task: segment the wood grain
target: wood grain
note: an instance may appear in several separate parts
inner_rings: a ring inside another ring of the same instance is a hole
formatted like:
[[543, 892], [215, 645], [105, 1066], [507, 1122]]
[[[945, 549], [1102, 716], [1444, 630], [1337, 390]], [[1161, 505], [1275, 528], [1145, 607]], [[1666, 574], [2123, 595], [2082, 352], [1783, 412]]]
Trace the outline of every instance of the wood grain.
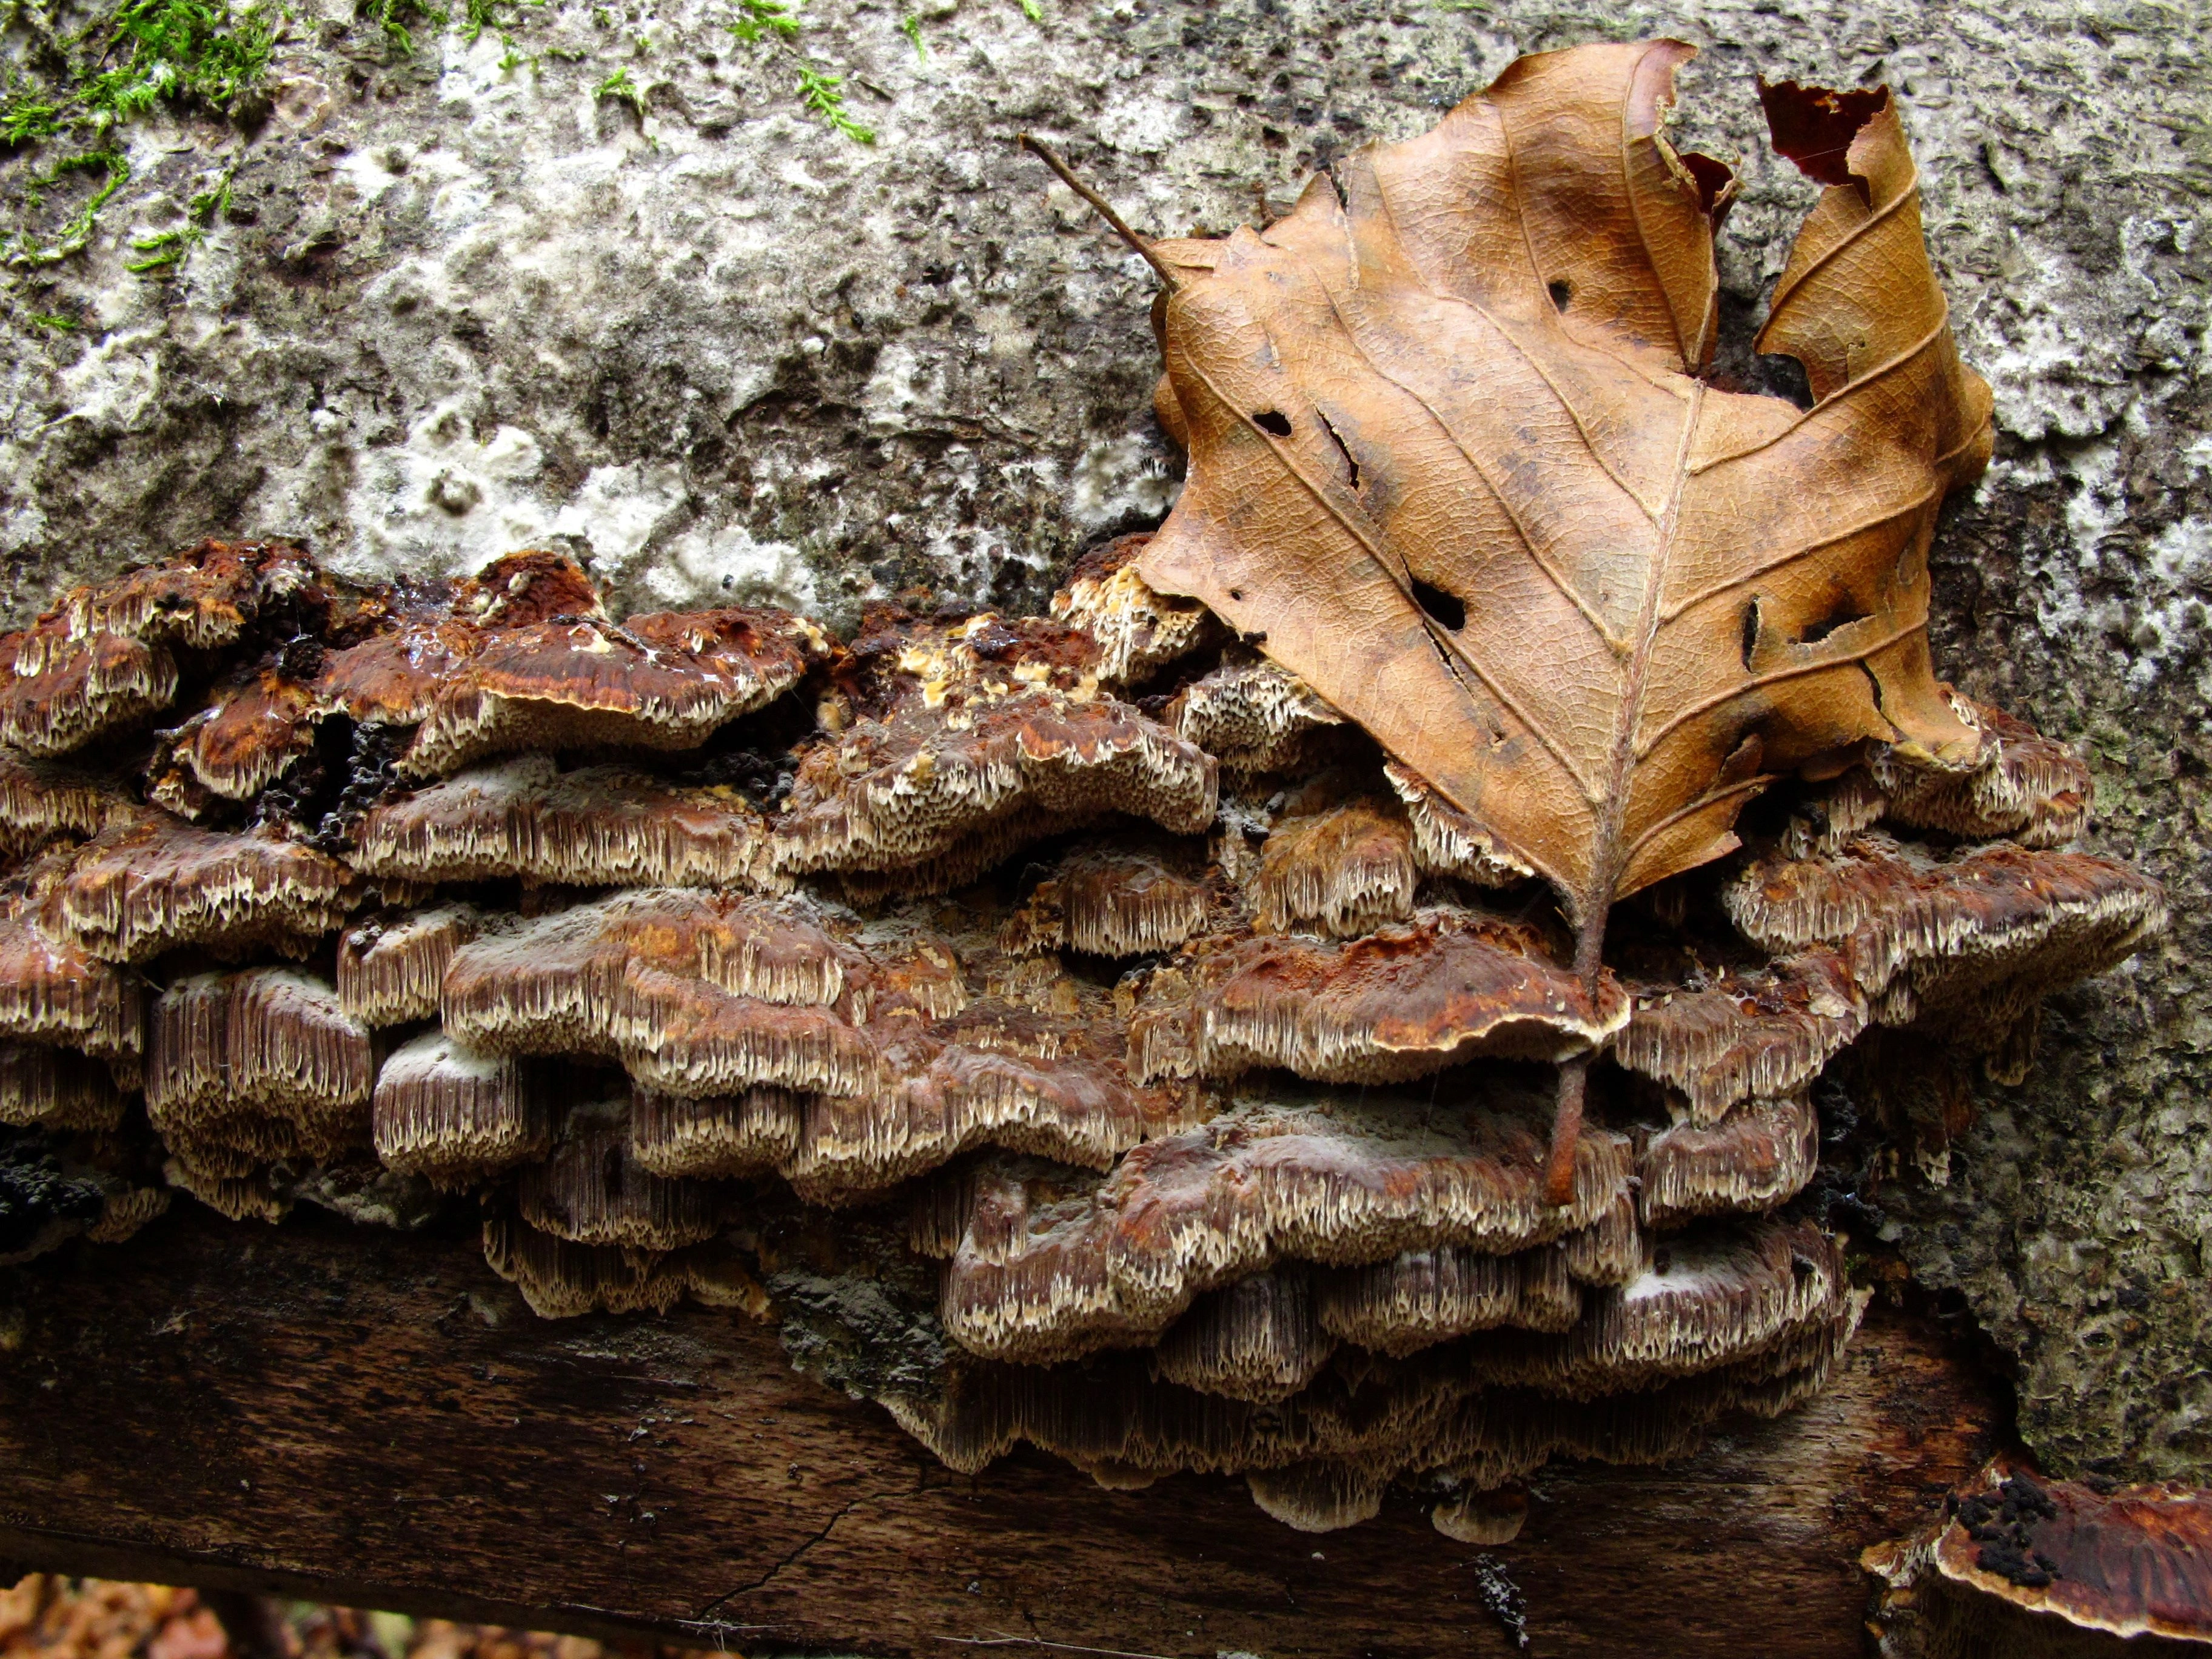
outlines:
[[[184, 1206], [124, 1248], [76, 1247], [0, 1279], [0, 1555], [27, 1567], [295, 1594], [366, 1606], [608, 1634], [643, 1632], [734, 1647], [953, 1656], [975, 1643], [1166, 1656], [1427, 1656], [1513, 1650], [1479, 1593], [1478, 1551], [1440, 1537], [1409, 1496], [1363, 1528], [1310, 1538], [1267, 1519], [1233, 1480], [1179, 1476], [1140, 1492], [1108, 1492], [1041, 1455], [1012, 1457], [974, 1479], [947, 1474], [873, 1407], [842, 1400], [793, 1370], [770, 1329], [703, 1310], [653, 1319], [536, 1320], [461, 1237], [406, 1236], [305, 1215], [270, 1230]], [[1496, 1552], [1526, 1599], [1532, 1650], [1541, 1655], [1850, 1656], [1861, 1651], [1861, 1546], [1902, 1531], [1988, 1458], [2002, 1413], [1989, 1386], [1929, 1324], [1877, 1310], [1826, 1395], [1783, 1422], [1735, 1425], [1698, 1458], [1661, 1470], [1567, 1466], [1546, 1472], [1522, 1537]]]

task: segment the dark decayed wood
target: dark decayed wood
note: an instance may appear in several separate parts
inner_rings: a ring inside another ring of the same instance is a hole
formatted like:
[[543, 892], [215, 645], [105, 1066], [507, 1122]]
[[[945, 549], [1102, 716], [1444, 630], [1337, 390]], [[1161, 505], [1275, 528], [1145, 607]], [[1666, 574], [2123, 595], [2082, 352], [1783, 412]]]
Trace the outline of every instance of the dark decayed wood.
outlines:
[[1532, 1650], [1541, 1655], [1852, 1656], [1863, 1650], [1861, 1547], [1910, 1530], [1994, 1450], [2002, 1407], [1973, 1366], [1929, 1322], [1875, 1308], [1826, 1395], [1779, 1422], [1730, 1425], [1698, 1457], [1662, 1470], [1562, 1466], [1540, 1475], [1528, 1524], [1514, 1543], [1485, 1552], [1439, 1536], [1412, 1498], [1394, 1496], [1377, 1521], [1325, 1537], [1299, 1534], [1260, 1515], [1237, 1482], [1182, 1475], [1142, 1492], [1112, 1492], [1035, 1453], [1004, 1461], [977, 1479], [949, 1475], [874, 1407], [849, 1402], [792, 1370], [770, 1328], [690, 1309], [663, 1318], [537, 1320], [463, 1237], [394, 1234], [304, 1214], [277, 1228], [227, 1222], [187, 1204], [120, 1249], [70, 1248], [0, 1279], [0, 1564], [314, 1596], [338, 1602], [609, 1634], [629, 1630], [739, 1648], [955, 1656], [975, 1646], [1167, 1656], [1437, 1656], [1513, 1650], [1482, 1589], [1500, 1563], [1526, 1603]]

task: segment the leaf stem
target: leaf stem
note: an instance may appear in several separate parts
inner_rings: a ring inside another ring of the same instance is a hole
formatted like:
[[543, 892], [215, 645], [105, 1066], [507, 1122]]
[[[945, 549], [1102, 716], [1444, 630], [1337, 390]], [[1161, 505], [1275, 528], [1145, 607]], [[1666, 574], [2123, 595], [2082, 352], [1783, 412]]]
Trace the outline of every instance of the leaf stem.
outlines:
[[1545, 1174], [1544, 1200], [1548, 1205], [1561, 1208], [1571, 1203], [1574, 1198], [1576, 1160], [1592, 1054], [1585, 1052], [1560, 1064], [1550, 1150]]
[[1024, 132], [1017, 138], [1021, 147], [1039, 157], [1058, 177], [1108, 223], [1125, 242], [1152, 266], [1166, 289], [1174, 293], [1182, 283], [1174, 270], [1161, 258], [1152, 240], [1131, 227], [1103, 196], [1079, 178], [1056, 152]]

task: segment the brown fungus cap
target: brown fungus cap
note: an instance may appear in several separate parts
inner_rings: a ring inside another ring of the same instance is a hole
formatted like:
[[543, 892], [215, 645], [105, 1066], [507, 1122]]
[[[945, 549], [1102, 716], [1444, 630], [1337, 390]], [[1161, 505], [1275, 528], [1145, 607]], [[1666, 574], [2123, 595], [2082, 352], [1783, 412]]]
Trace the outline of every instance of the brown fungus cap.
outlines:
[[320, 1160], [368, 1141], [376, 1063], [371, 1033], [345, 1013], [329, 983], [290, 968], [253, 968], [237, 972], [192, 975], [170, 985], [155, 1004], [146, 1071], [146, 1104], [155, 1128], [191, 1162], [199, 1148], [228, 1147], [251, 1162], [297, 1154]]
[[1085, 552], [1072, 568], [1066, 582], [1052, 597], [1049, 609], [1054, 618], [1085, 631], [1097, 645], [1097, 675], [1101, 681], [1118, 684], [1137, 684], [1203, 644], [1218, 630], [1211, 613], [1197, 601], [1156, 593], [1137, 574], [1133, 562], [1151, 538], [1146, 534], [1122, 536]]
[[112, 781], [52, 762], [32, 759], [0, 750], [0, 856], [20, 856], [64, 838], [88, 838], [96, 834], [111, 816], [131, 811], [133, 805], [123, 789]]
[[519, 1213], [531, 1227], [575, 1243], [665, 1250], [710, 1239], [721, 1231], [723, 1203], [719, 1191], [708, 1183], [656, 1175], [636, 1161], [631, 1146], [627, 1102], [574, 1110], [562, 1135], [548, 1157], [524, 1167], [516, 1184]]
[[151, 769], [155, 780], [149, 793], [157, 803], [175, 809], [193, 799], [194, 787], [231, 801], [252, 800], [314, 746], [315, 728], [328, 709], [325, 700], [311, 682], [290, 677], [272, 663], [243, 672], [216, 692], [210, 703], [162, 738], [162, 748]]
[[1987, 705], [1974, 704], [1984, 738], [1980, 763], [1966, 774], [1934, 770], [1914, 764], [1908, 756], [1895, 750], [1880, 750], [1870, 762], [1871, 779], [1886, 794], [1886, 817], [1897, 824], [1977, 841], [2007, 837], [2029, 848], [2057, 848], [2077, 838], [2087, 827], [2094, 789], [2087, 767], [2069, 747], [2040, 736], [2027, 724]]
[[441, 987], [455, 951], [484, 929], [487, 918], [471, 904], [455, 902], [411, 911], [383, 913], [353, 924], [341, 935], [337, 958], [336, 987], [341, 1004], [349, 1016], [371, 1027], [399, 1025], [434, 1018], [439, 1012]]
[[1557, 1455], [1630, 1464], [1664, 1463], [1696, 1449], [1711, 1424], [1734, 1413], [1776, 1416], [1820, 1387], [1849, 1329], [1845, 1320], [1832, 1322], [1802, 1348], [1652, 1388], [1578, 1402], [1524, 1389], [1484, 1388], [1467, 1360], [1480, 1346], [1456, 1345], [1400, 1362], [1374, 1359], [1347, 1366], [1341, 1355], [1300, 1393], [1267, 1406], [1206, 1394], [1155, 1379], [1148, 1354], [1105, 1355], [1057, 1369], [975, 1363], [956, 1368], [945, 1391], [928, 1400], [893, 1395], [885, 1401], [902, 1425], [953, 1469], [972, 1473], [1025, 1441], [1060, 1455], [1110, 1486], [1127, 1487], [1174, 1471], [1261, 1474], [1268, 1494], [1289, 1493], [1307, 1521], [1349, 1525], [1370, 1512], [1364, 1503], [1306, 1508], [1311, 1491], [1296, 1474], [1277, 1484], [1265, 1474], [1324, 1462], [1361, 1470], [1360, 1486], [1375, 1493], [1399, 1474], [1419, 1471], [1488, 1491], [1525, 1478]]
[[783, 1089], [762, 1086], [734, 1097], [694, 1098], [640, 1091], [634, 1096], [629, 1120], [633, 1156], [640, 1167], [662, 1176], [708, 1178], [756, 1175], [788, 1165], [799, 1149], [806, 1107], [806, 1098]]
[[[589, 611], [557, 609], [590, 592], [533, 569], [525, 596], [551, 585], [561, 596], [525, 608], [502, 592], [523, 574], [481, 587], [482, 609], [472, 616], [485, 635], [439, 686], [399, 768], [409, 776], [425, 779], [441, 777], [483, 756], [521, 750], [608, 747], [673, 750], [696, 747], [719, 728], [790, 690], [827, 646], [816, 625], [777, 610], [742, 608], [637, 615], [617, 625], [605, 620], [593, 597]], [[471, 596], [463, 593], [455, 611], [467, 616]]]
[[208, 542], [163, 564], [141, 568], [104, 584], [73, 589], [26, 630], [0, 637], [0, 743], [32, 756], [55, 756], [76, 750], [105, 733], [136, 726], [169, 706], [176, 696], [179, 677], [171, 646], [204, 652], [232, 644], [269, 601], [290, 598], [316, 585], [319, 576], [302, 551], [285, 544]]
[[1224, 770], [1241, 775], [1275, 773], [1297, 769], [1310, 760], [1320, 739], [1344, 728], [1345, 718], [1288, 671], [1261, 659], [1231, 660], [1184, 688], [1168, 706], [1167, 716], [1178, 735], [1218, 758]]
[[1569, 1274], [1577, 1284], [1589, 1286], [1620, 1286], [1632, 1282], [1650, 1268], [1653, 1256], [1652, 1241], [1641, 1230], [1635, 1192], [1625, 1187], [1592, 1224], [1563, 1234], [1553, 1249], [1558, 1251]]
[[1411, 825], [1395, 801], [1365, 796], [1346, 801], [1324, 801], [1304, 811], [1296, 798], [1265, 841], [1251, 895], [1256, 924], [1263, 932], [1313, 932], [1339, 938], [1356, 937], [1377, 927], [1407, 919], [1413, 911], [1417, 880]]
[[1656, 1253], [1651, 1265], [1626, 1285], [1587, 1295], [1583, 1316], [1572, 1330], [1559, 1337], [1530, 1336], [1494, 1340], [1476, 1352], [1477, 1368], [1484, 1379], [1498, 1384], [1531, 1386], [1565, 1398], [1585, 1399], [1741, 1364], [1783, 1350], [1796, 1338], [1823, 1342], [1831, 1322], [1856, 1315], [1835, 1243], [1815, 1227], [1771, 1218], [1708, 1228], [1669, 1237]]
[[1629, 1001], [1608, 973], [1601, 976], [1595, 1005], [1581, 979], [1556, 964], [1547, 941], [1533, 927], [1441, 907], [1419, 912], [1410, 922], [1342, 944], [1294, 937], [1200, 940], [1150, 983], [1132, 1021], [1132, 1049], [1141, 1072], [1229, 1078], [1254, 1068], [1281, 1067], [1322, 1081], [1387, 1082], [1419, 1077], [1481, 1055], [1553, 1061], [1597, 1046], [1627, 1021]]
[[377, 1155], [389, 1169], [423, 1176], [440, 1187], [457, 1187], [545, 1153], [551, 1144], [556, 1093], [541, 1064], [514, 1056], [485, 1054], [466, 1048], [442, 1032], [433, 1030], [413, 1038], [386, 1058], [377, 1073], [372, 1103], [372, 1134]]
[[1505, 886], [1533, 877], [1534, 870], [1498, 846], [1490, 833], [1437, 793], [1424, 779], [1394, 761], [1384, 767], [1385, 776], [1405, 808], [1413, 834], [1413, 853], [1419, 870], [1427, 874], [1454, 877], [1486, 886]]
[[1109, 845], [1081, 848], [1062, 859], [1054, 873], [1040, 883], [1007, 923], [1001, 937], [1006, 949], [1020, 954], [1067, 949], [1085, 955], [1120, 958], [1172, 950], [1205, 927], [1212, 898], [1206, 883], [1179, 872], [1152, 852]]
[[355, 877], [344, 866], [311, 848], [265, 831], [238, 834], [198, 829], [165, 811], [148, 810], [112, 821], [77, 853], [46, 904], [48, 924], [106, 960], [141, 963], [180, 946], [197, 945], [226, 955], [261, 948], [303, 956], [315, 941], [340, 927], [360, 895]]
[[2019, 1462], [2001, 1459], [1945, 1503], [1945, 1517], [1929, 1551], [1935, 1568], [1947, 1580], [2022, 1609], [2056, 1617], [2077, 1628], [2129, 1639], [2146, 1636], [2195, 1643], [2212, 1643], [2212, 1495], [2174, 1483], [2124, 1486], [2103, 1493], [2075, 1482], [2044, 1480]]
[[2031, 851], [2001, 844], [1943, 854], [1869, 831], [1830, 854], [1795, 860], [1777, 850], [1753, 860], [1723, 890], [1723, 906], [1746, 937], [1778, 955], [1820, 945], [1839, 951], [1886, 1024], [1948, 1012], [1962, 1036], [1973, 1024], [2008, 1024], [2045, 993], [2116, 965], [2166, 925], [2166, 906], [2160, 884], [2127, 866], [2083, 854]]
[[966, 1227], [945, 1279], [942, 1310], [949, 1334], [970, 1352], [1036, 1363], [1150, 1338], [1200, 1292], [1290, 1257], [1333, 1265], [1385, 1260], [1401, 1251], [1454, 1243], [1500, 1253], [1540, 1243], [1600, 1219], [1626, 1188], [1629, 1146], [1623, 1138], [1594, 1131], [1578, 1148], [1575, 1201], [1559, 1209], [1541, 1201], [1542, 1141], [1535, 1119], [1516, 1110], [1442, 1109], [1371, 1091], [1357, 1098], [1310, 1105], [1239, 1107], [1193, 1130], [1152, 1139], [1127, 1154], [1103, 1183], [1090, 1188], [1065, 1174], [978, 1176]]
[[951, 856], [971, 837], [981, 838], [994, 863], [1024, 841], [1117, 811], [1148, 819], [1175, 833], [1196, 833], [1212, 822], [1217, 799], [1212, 758], [1123, 702], [981, 673], [944, 689], [933, 702], [926, 690], [906, 695], [884, 717], [862, 720], [804, 758], [775, 837], [778, 863], [788, 871], [902, 871], [907, 891], [937, 890], [981, 873], [987, 862]]
[[716, 1241], [666, 1253], [614, 1246], [579, 1244], [532, 1228], [502, 1206], [486, 1216], [483, 1235], [486, 1261], [497, 1274], [514, 1285], [533, 1312], [545, 1318], [574, 1317], [596, 1311], [615, 1314], [665, 1311], [687, 1297], [702, 1305], [744, 1312], [757, 1320], [769, 1312], [765, 1293], [744, 1261], [726, 1243]]
[[1620, 1065], [1671, 1086], [1686, 1099], [1694, 1122], [1715, 1123], [1739, 1100], [1785, 1095], [1803, 1088], [1868, 1025], [1867, 1000], [1844, 958], [1835, 951], [1816, 947], [1768, 963], [1705, 968], [1693, 961], [1678, 964], [1678, 975], [1662, 981], [1631, 978], [1636, 1012], [1613, 1046], [1613, 1056]]
[[1565, 1255], [1554, 1246], [1499, 1255], [1448, 1245], [1402, 1252], [1382, 1262], [1328, 1271], [1317, 1281], [1318, 1318], [1324, 1328], [1344, 1342], [1397, 1358], [1474, 1332], [1507, 1327], [1559, 1334], [1572, 1328], [1581, 1313], [1582, 1291], [1568, 1273]]
[[1746, 1101], [1734, 1106], [1717, 1123], [1680, 1122], [1649, 1138], [1638, 1158], [1639, 1215], [1647, 1228], [1670, 1227], [1698, 1216], [1769, 1210], [1796, 1194], [1810, 1182], [1818, 1164], [1820, 1132], [1817, 1115], [1807, 1097], [1801, 1097]]
[[829, 1202], [878, 1189], [984, 1142], [1036, 1151], [1102, 1167], [1147, 1136], [1188, 1121], [1189, 1090], [1133, 1084], [1127, 1074], [1120, 1029], [1107, 1020], [1101, 993], [1059, 1013], [1000, 1005], [971, 1006], [956, 959], [927, 936], [835, 939], [805, 899], [754, 899], [680, 890], [641, 890], [572, 909], [461, 948], [447, 974], [441, 1001], [447, 1030], [485, 1050], [540, 1054], [602, 1054], [618, 1058], [644, 1092], [691, 1100], [729, 1100], [765, 1087], [805, 1096], [797, 1136], [776, 1167], [810, 1196]]
[[1519, 1534], [1527, 1517], [1529, 1500], [1525, 1488], [1516, 1486], [1491, 1491], [1466, 1486], [1439, 1501], [1430, 1513], [1435, 1530], [1457, 1542], [1492, 1547], [1512, 1542]]
[[0, 1042], [0, 1125], [36, 1127], [64, 1131], [113, 1131], [122, 1123], [125, 1103], [108, 1066], [84, 1054], [39, 1043]]
[[349, 861], [368, 874], [427, 882], [456, 882], [507, 877], [587, 887], [617, 885], [763, 885], [770, 883], [766, 822], [742, 797], [728, 788], [685, 788], [629, 769], [609, 766], [560, 772], [550, 756], [532, 753], [477, 767], [372, 809], [361, 824]]
[[1327, 1361], [1337, 1343], [1316, 1316], [1311, 1274], [1294, 1263], [1253, 1275], [1200, 1297], [1165, 1334], [1156, 1351], [1156, 1365], [1162, 1379], [1209, 1394], [1263, 1403], [1283, 1400], [1304, 1389]]
[[66, 870], [71, 854], [59, 850], [44, 855], [0, 893], [0, 1040], [79, 1048], [108, 1063], [125, 1088], [137, 1086], [145, 1048], [146, 1003], [138, 976], [97, 957], [76, 941], [49, 932], [41, 919], [54, 884]]

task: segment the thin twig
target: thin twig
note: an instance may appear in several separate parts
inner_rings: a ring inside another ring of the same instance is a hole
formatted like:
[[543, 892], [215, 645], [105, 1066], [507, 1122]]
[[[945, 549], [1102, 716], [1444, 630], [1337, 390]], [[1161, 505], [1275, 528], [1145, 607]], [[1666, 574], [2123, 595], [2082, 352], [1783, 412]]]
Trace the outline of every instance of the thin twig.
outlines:
[[1177, 290], [1182, 283], [1174, 270], [1160, 258], [1152, 240], [1131, 227], [1102, 195], [1079, 178], [1055, 151], [1024, 132], [1017, 138], [1022, 147], [1040, 158], [1065, 184], [1104, 219], [1125, 242], [1147, 261], [1170, 291]]

